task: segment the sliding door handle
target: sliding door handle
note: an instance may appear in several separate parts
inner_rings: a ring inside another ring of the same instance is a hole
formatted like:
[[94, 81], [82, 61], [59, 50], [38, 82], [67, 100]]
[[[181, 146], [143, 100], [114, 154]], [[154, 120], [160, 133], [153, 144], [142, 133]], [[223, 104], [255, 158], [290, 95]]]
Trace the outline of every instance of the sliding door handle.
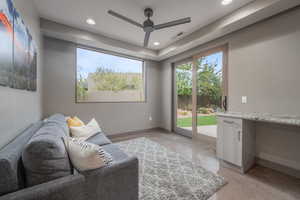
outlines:
[[223, 102], [222, 102], [224, 110], [227, 111], [227, 96], [224, 96], [223, 98]]
[[241, 139], [241, 131], [238, 131], [238, 140], [240, 143]]

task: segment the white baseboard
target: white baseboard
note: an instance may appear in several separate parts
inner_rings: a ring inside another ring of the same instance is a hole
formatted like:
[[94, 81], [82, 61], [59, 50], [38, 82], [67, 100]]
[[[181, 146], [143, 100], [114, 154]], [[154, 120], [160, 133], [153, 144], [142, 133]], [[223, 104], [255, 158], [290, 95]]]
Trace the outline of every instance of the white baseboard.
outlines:
[[265, 160], [282, 165], [283, 166], [285, 166], [296, 170], [300, 170], [300, 162], [295, 161], [286, 159], [276, 156], [261, 152], [262, 153], [258, 153], [257, 157], [261, 159]]
[[285, 159], [279, 158], [279, 157], [263, 153], [260, 153], [256, 159], [256, 162], [257, 164], [280, 172], [297, 178], [300, 179], [300, 169], [299, 162], [297, 162]]

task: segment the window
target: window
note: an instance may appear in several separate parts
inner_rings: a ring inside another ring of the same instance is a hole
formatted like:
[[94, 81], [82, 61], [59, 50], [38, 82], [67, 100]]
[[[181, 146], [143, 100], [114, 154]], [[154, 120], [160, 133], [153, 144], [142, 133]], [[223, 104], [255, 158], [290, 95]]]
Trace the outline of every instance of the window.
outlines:
[[81, 48], [77, 48], [76, 93], [76, 102], [82, 103], [87, 102], [141, 102], [145, 101], [144, 61], [140, 60], [134, 59], [113, 55], [96, 51], [89, 50]]

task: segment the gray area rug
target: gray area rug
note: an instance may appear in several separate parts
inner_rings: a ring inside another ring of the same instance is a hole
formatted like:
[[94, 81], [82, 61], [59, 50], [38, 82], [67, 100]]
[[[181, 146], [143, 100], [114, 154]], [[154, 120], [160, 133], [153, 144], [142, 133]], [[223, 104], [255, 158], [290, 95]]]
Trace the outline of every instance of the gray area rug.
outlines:
[[140, 200], [206, 200], [211, 196], [226, 183], [223, 177], [210, 172], [203, 168], [198, 164], [184, 157], [177, 153], [171, 151], [157, 143], [145, 138], [135, 139], [116, 143], [120, 148], [130, 156], [137, 156], [139, 160], [139, 192]]

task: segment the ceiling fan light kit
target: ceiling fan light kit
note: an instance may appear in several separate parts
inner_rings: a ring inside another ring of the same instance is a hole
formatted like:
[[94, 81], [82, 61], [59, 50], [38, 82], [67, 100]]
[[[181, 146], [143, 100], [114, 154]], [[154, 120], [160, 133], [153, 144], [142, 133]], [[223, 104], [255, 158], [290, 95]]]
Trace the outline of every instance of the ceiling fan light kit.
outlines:
[[118, 13], [111, 10], [108, 11], [109, 14], [113, 16], [118, 18], [143, 29], [145, 33], [144, 43], [144, 47], [148, 47], [150, 36], [151, 32], [162, 29], [166, 28], [183, 24], [192, 22], [190, 17], [184, 18], [177, 20], [161, 24], [155, 25], [153, 21], [150, 19], [153, 15], [153, 11], [151, 8], [147, 8], [144, 10], [144, 14], [147, 18], [142, 24], [133, 20]]

